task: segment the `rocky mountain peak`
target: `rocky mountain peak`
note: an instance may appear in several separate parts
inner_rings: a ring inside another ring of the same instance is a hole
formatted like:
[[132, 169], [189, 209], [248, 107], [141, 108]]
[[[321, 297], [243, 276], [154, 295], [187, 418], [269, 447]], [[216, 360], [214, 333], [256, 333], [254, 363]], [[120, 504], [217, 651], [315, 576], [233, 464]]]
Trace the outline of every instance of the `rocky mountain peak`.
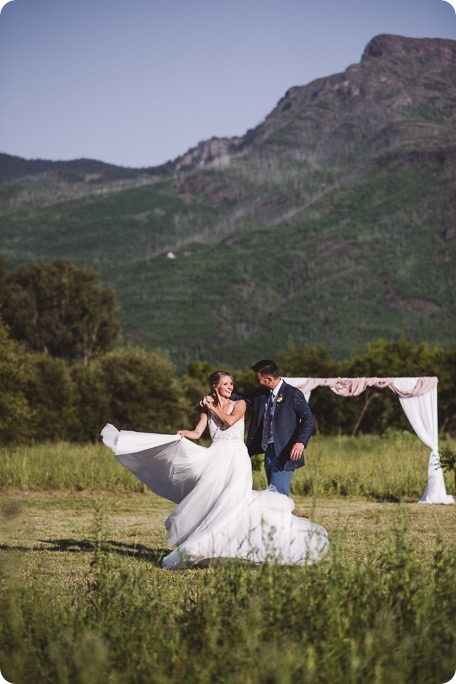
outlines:
[[313, 165], [343, 163], [360, 154], [360, 147], [379, 142], [384, 149], [387, 137], [393, 144], [398, 133], [391, 133], [391, 126], [405, 126], [410, 131], [418, 121], [431, 125], [454, 124], [456, 113], [449, 105], [450, 90], [456, 83], [456, 41], [430, 38], [413, 38], [384, 34], [373, 38], [366, 47], [359, 63], [348, 66], [344, 72], [314, 80], [308, 84], [289, 88], [263, 122], [240, 138], [215, 138], [201, 143], [173, 162], [174, 171], [192, 171], [208, 166], [227, 166], [233, 157], [250, 153], [266, 144], [281, 156], [298, 158]]
[[395, 63], [404, 66], [412, 66], [415, 70], [421, 65], [425, 66], [426, 70], [437, 70], [451, 75], [456, 79], [456, 41], [436, 38], [412, 38], [395, 35], [382, 34], [373, 38], [366, 47], [362, 56], [361, 65], [378, 60]]

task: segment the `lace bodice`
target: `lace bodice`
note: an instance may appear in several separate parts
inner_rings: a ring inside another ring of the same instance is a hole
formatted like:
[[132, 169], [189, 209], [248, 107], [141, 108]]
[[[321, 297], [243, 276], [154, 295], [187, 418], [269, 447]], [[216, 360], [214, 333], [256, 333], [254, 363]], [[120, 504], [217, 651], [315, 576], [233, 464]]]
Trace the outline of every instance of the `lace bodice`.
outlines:
[[[209, 412], [208, 421], [209, 430], [212, 441], [221, 440], [237, 440], [244, 441], [244, 418], [242, 418], [230, 427], [223, 423], [211, 412]], [[235, 405], [234, 401], [228, 408], [227, 413], [231, 414]]]

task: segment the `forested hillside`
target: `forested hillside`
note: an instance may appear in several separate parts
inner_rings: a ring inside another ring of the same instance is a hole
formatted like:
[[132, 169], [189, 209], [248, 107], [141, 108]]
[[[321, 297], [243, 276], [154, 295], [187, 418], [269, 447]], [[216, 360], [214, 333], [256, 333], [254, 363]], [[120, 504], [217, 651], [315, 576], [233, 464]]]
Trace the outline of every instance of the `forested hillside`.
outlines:
[[113, 285], [123, 309], [123, 341], [168, 351], [179, 367], [198, 359], [241, 368], [260, 357], [277, 355], [290, 341], [297, 346], [316, 342], [328, 348], [335, 358], [345, 358], [360, 351], [369, 340], [400, 336], [450, 347], [456, 338], [455, 291], [454, 283], [456, 232], [456, 41], [378, 36], [367, 46], [361, 62], [341, 73], [290, 89], [263, 123], [240, 138], [209, 140], [161, 168], [123, 169], [89, 160], [66, 162], [26, 161], [0, 154], [0, 252], [9, 271], [28, 261], [64, 259], [100, 271], [104, 283]]

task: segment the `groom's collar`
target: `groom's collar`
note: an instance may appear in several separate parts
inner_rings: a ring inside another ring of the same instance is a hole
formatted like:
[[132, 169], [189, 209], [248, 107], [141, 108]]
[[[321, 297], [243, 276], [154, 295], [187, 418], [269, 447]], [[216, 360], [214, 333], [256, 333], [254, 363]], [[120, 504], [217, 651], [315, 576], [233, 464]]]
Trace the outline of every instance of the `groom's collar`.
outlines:
[[281, 377], [279, 384], [272, 390], [271, 390], [274, 400], [278, 395], [280, 390], [283, 386], [284, 382], [282, 378]]

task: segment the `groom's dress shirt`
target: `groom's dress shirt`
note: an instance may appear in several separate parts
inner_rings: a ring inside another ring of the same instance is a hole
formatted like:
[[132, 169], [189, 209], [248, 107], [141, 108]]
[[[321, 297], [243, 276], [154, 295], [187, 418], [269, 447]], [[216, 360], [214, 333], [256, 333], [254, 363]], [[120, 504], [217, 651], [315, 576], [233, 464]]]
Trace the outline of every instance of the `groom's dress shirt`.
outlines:
[[262, 443], [262, 448], [266, 449], [268, 445], [274, 442], [273, 427], [273, 420], [277, 402], [277, 398], [279, 395], [280, 390], [283, 384], [283, 380], [281, 380], [279, 384], [272, 390], [270, 390], [268, 399], [265, 405], [263, 420]]
[[273, 399], [273, 395], [271, 390], [270, 392], [264, 408], [262, 435], [261, 447], [265, 452], [269, 444], [273, 441], [272, 430], [272, 419]]
[[273, 396], [273, 401], [276, 402], [278, 396], [281, 388], [283, 384], [283, 379], [280, 379], [280, 383], [271, 391]]

